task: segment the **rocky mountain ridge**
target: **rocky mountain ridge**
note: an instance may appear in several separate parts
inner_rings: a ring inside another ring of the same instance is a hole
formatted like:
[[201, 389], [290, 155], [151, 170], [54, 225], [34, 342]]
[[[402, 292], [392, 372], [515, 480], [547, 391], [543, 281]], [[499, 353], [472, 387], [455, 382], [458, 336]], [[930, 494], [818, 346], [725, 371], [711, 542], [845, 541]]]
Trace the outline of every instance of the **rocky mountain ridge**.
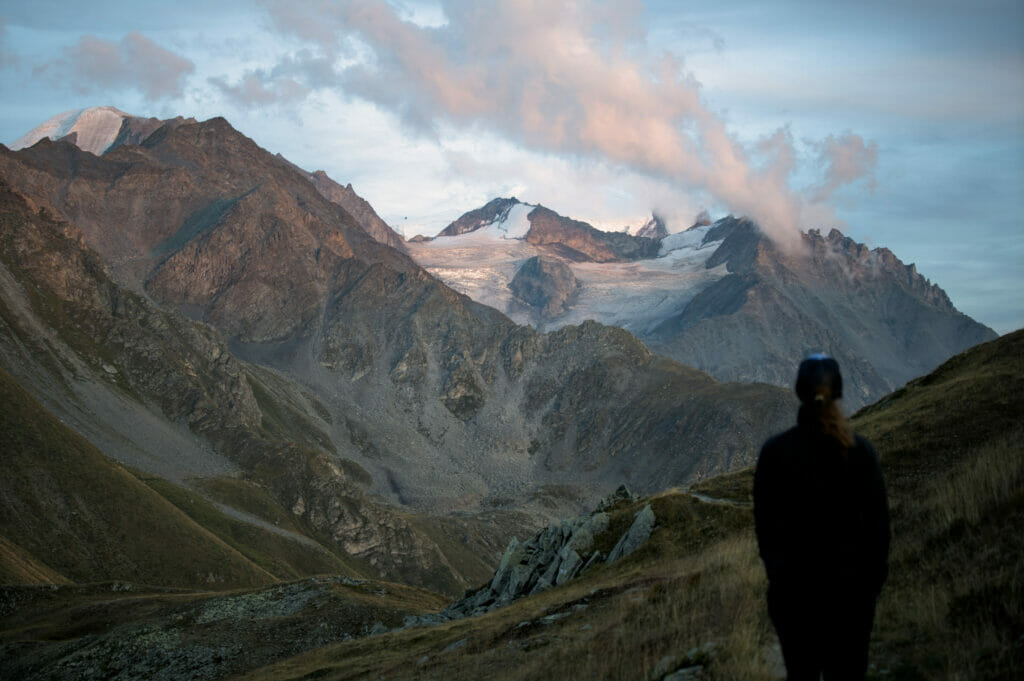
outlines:
[[791, 359], [821, 350], [835, 356], [842, 366], [847, 387], [843, 400], [853, 408], [864, 405], [929, 371], [949, 357], [995, 336], [994, 332], [958, 311], [942, 289], [918, 274], [914, 265], [905, 265], [887, 248], [869, 249], [834, 229], [825, 235], [815, 230], [802, 234], [800, 246], [793, 253], [780, 249], [749, 220], [730, 218], [718, 221], [703, 238], [721, 243], [704, 267], [724, 267], [727, 274], [697, 294], [684, 309], [642, 337], [652, 348], [725, 380], [758, 380], [785, 386], [792, 380]]
[[482, 207], [465, 213], [442, 230], [435, 238], [453, 237], [472, 233], [488, 226], [507, 222], [512, 208], [522, 206], [528, 225], [512, 238], [521, 238], [526, 242], [566, 259], [577, 262], [622, 262], [653, 257], [657, 254], [664, 224], [656, 217], [642, 228], [643, 234], [634, 235], [623, 232], [607, 232], [595, 228], [588, 223], [565, 217], [543, 206], [523, 203], [514, 197], [493, 199]]
[[[539, 207], [529, 212], [529, 230], [516, 237], [495, 239], [496, 226], [508, 221], [510, 206], [520, 205], [516, 199], [498, 199], [456, 221], [433, 241], [409, 246], [414, 259], [444, 281], [477, 300], [494, 306], [518, 320], [548, 331], [589, 318], [626, 328], [656, 351], [728, 381], [761, 381], [789, 387], [794, 359], [820, 350], [838, 357], [851, 381], [846, 403], [853, 409], [877, 398], [967, 347], [993, 337], [995, 333], [958, 312], [944, 292], [886, 249], [869, 249], [834, 230], [824, 236], [817, 230], [802, 234], [795, 249], [781, 249], [763, 235], [754, 221], [730, 216], [713, 223], [704, 213], [687, 231], [661, 236], [656, 218], [649, 223], [653, 238], [646, 241], [620, 233], [603, 233], [599, 248], [588, 230], [565, 227], [582, 224]], [[536, 257], [548, 258], [542, 273]], [[609, 247], [625, 239], [626, 250]]]

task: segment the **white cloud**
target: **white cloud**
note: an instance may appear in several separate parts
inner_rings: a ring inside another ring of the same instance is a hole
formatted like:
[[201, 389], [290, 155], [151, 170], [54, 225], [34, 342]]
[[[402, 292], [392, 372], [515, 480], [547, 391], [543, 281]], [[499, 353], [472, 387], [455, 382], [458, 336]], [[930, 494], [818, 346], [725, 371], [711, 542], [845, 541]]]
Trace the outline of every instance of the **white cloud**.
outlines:
[[[271, 15], [278, 29], [303, 41], [310, 49], [301, 60], [290, 56], [272, 70], [249, 73], [255, 82], [234, 94], [259, 101], [272, 99], [276, 85], [285, 77], [312, 87], [332, 86], [336, 90], [365, 99], [398, 116], [409, 130], [438, 138], [444, 127], [485, 129], [536, 152], [612, 164], [710, 198], [730, 210], [755, 217], [767, 231], [780, 238], [791, 236], [812, 216], [829, 215], [828, 206], [816, 204], [826, 193], [804, 196], [789, 187], [798, 156], [787, 133], [774, 136], [770, 154], [764, 146], [747, 149], [702, 99], [700, 85], [671, 54], [651, 52], [639, 2], [598, 2], [556, 3], [527, 0], [513, 3], [449, 0], [441, 4], [447, 23], [422, 26], [383, 1], [353, 0], [339, 4], [271, 2]], [[348, 59], [346, 66], [334, 69], [338, 59]]]

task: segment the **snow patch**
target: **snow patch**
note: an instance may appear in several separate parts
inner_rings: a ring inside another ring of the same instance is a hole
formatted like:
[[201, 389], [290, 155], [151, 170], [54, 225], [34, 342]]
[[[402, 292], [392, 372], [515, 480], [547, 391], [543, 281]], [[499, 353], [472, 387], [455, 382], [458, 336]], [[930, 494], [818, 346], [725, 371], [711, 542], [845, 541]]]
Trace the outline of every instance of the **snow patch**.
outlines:
[[524, 239], [531, 226], [528, 216], [536, 206], [529, 204], [517, 203], [508, 210], [499, 221], [494, 222], [478, 231], [492, 238], [498, 238], [507, 240], [514, 239], [519, 240]]

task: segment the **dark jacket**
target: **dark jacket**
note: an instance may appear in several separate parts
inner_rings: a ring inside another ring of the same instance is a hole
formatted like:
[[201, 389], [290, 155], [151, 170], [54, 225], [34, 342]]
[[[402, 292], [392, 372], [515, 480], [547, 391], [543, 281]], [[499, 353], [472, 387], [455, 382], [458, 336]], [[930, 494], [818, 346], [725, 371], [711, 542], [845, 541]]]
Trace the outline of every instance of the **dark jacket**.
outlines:
[[762, 448], [755, 474], [754, 493], [755, 524], [760, 553], [772, 587], [812, 591], [816, 589], [858, 588], [876, 597], [887, 577], [890, 528], [887, 498], [878, 458], [871, 444], [857, 435], [855, 445], [844, 453], [840, 443], [819, 432], [802, 411], [797, 426], [768, 440]]

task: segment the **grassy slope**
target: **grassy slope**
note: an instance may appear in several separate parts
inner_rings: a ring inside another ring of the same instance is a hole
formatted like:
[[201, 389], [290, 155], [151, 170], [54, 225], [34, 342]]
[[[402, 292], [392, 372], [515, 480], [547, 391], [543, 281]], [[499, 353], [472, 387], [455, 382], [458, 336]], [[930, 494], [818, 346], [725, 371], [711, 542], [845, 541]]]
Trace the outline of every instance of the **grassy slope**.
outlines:
[[210, 500], [161, 478], [150, 476], [140, 476], [142, 481], [181, 510], [198, 524], [278, 579], [287, 580], [322, 574], [334, 574], [358, 576], [371, 571], [339, 550], [333, 552], [322, 543], [316, 543], [292, 522], [291, 517], [280, 508], [267, 493], [256, 485], [239, 479], [221, 478], [198, 481], [205, 490], [221, 503], [247, 512], [255, 518], [307, 539], [301, 541], [267, 530], [225, 514]]
[[1024, 664], [1024, 454], [1024, 331], [1018, 331], [970, 350], [854, 416], [855, 428], [873, 440], [883, 457], [892, 506], [894, 537], [890, 579], [879, 606], [875, 652], [881, 663], [891, 668], [896, 679], [1010, 679]]
[[168, 586], [233, 588], [271, 583], [276, 577], [200, 525], [52, 416], [5, 372], [0, 369], [0, 465], [3, 471], [0, 481], [0, 568], [4, 583], [84, 582], [114, 579]]
[[[782, 672], [763, 601], [765, 581], [756, 552], [749, 506], [752, 473], [750, 469], [704, 482], [693, 491], [738, 502], [734, 505], [710, 504], [676, 491], [651, 499], [660, 525], [645, 548], [616, 565], [599, 567], [568, 584], [476, 618], [328, 646], [239, 677], [247, 679], [479, 679], [649, 679], [695, 661], [707, 663], [705, 679], [778, 679]], [[855, 428], [875, 442], [884, 461], [893, 512], [894, 541], [891, 576], [881, 599], [872, 646], [873, 677], [892, 679], [1009, 679], [1024, 666], [1022, 596], [1024, 581], [1024, 456], [1020, 418], [1024, 411], [1024, 331], [976, 347], [854, 417]], [[619, 511], [618, 528], [637, 505]], [[714, 647], [708, 656], [699, 647]]]

